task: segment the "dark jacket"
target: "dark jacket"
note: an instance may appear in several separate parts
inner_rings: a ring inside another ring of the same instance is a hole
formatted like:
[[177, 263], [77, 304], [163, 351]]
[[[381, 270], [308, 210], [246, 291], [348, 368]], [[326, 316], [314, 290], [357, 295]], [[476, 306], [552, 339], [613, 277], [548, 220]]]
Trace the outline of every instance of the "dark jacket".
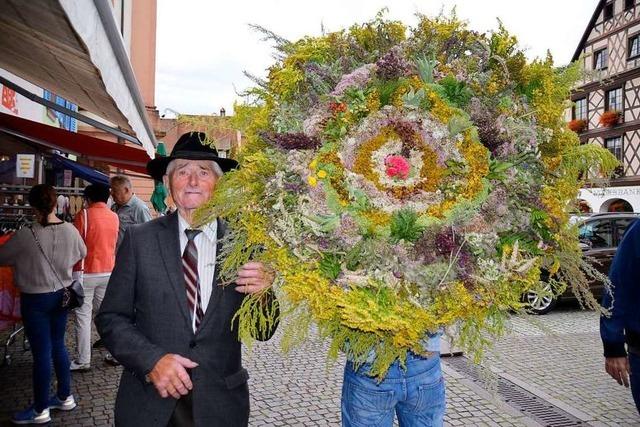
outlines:
[[[242, 302], [244, 295], [234, 290], [234, 286], [224, 287], [214, 285], [210, 301], [201, 325], [195, 335], [192, 329], [181, 263], [177, 212], [128, 229], [117, 255], [116, 264], [110, 279], [105, 297], [96, 320], [97, 329], [109, 350], [122, 364], [124, 368], [116, 400], [115, 419], [117, 426], [166, 426], [178, 401], [172, 398], [162, 398], [151, 384], [144, 379], [161, 357], [168, 353], [178, 354], [197, 362], [199, 366], [191, 370], [193, 411], [196, 426], [212, 426], [239, 427], [248, 425], [249, 410], [248, 373], [241, 365], [241, 347], [236, 330], [231, 329], [231, 320]], [[218, 221], [218, 242], [225, 231], [224, 222]]]
[[623, 357], [627, 355], [625, 348], [625, 342], [629, 345], [629, 349], [637, 352], [640, 348], [640, 219], [631, 225], [626, 232], [621, 243], [618, 247], [609, 272], [609, 277], [613, 286], [611, 294], [606, 291], [602, 302], [603, 307], [611, 309], [611, 317], [602, 316], [600, 320], [600, 332], [603, 343], [605, 357]]

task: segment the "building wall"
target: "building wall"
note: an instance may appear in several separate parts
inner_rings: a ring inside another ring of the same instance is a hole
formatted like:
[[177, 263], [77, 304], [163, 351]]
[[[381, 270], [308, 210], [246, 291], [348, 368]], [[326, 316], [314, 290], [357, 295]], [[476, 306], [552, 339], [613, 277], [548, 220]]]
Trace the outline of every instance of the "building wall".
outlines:
[[132, 13], [131, 20], [132, 24], [131, 43], [130, 59], [141, 93], [144, 102], [147, 108], [155, 108], [155, 86], [156, 64], [156, 36], [157, 4], [157, 0], [135, 0], [132, 4]]
[[[620, 137], [622, 141], [622, 166], [610, 183], [610, 189], [581, 190], [581, 198], [587, 201], [595, 212], [606, 210], [616, 197], [629, 201], [636, 212], [640, 210], [640, 57], [629, 58], [629, 39], [640, 33], [640, 5], [636, 5], [636, 0], [631, 8], [624, 7], [628, 4], [625, 0], [614, 0], [607, 2], [598, 15], [582, 47], [582, 54], [579, 60], [585, 72], [585, 76], [580, 86], [574, 90], [571, 99], [575, 101], [583, 98], [587, 98], [587, 128], [579, 134], [582, 143], [591, 143], [606, 146], [606, 139]], [[607, 92], [617, 88], [622, 88], [622, 112], [618, 123], [609, 127], [600, 124], [601, 115], [607, 110]], [[607, 68], [599, 70], [595, 69], [595, 53], [602, 49], [607, 49], [608, 55]], [[610, 19], [604, 20], [606, 4], [613, 4], [613, 13]]]
[[[155, 72], [157, 5], [157, 0], [112, 0], [114, 18], [122, 35], [123, 39], [147, 113], [148, 118], [158, 138], [157, 124], [158, 120], [158, 112], [155, 106]], [[112, 176], [118, 174], [126, 175], [131, 179], [135, 193], [151, 207], [149, 200], [154, 188], [154, 183], [152, 179], [126, 170], [119, 170], [97, 162], [89, 162], [91, 166], [101, 169]], [[78, 132], [109, 141], [122, 143], [137, 148], [141, 148], [126, 141], [120, 141], [113, 135], [81, 123], [78, 128]]]
[[[582, 60], [583, 67], [588, 73], [585, 77], [583, 84], [605, 79], [628, 70], [640, 67], [640, 59], [627, 60], [628, 38], [640, 33], [640, 7], [634, 7], [625, 11], [625, 0], [615, 0], [611, 2], [614, 6], [613, 18], [604, 21], [604, 10], [600, 12], [595, 24], [591, 30], [584, 48]], [[609, 64], [606, 70], [594, 70], [594, 52], [607, 47], [609, 60]]]

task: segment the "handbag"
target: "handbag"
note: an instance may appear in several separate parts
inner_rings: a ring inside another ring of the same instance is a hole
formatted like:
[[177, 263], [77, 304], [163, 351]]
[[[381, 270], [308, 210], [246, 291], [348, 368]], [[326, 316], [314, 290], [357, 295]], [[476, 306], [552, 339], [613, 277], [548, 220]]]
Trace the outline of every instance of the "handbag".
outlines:
[[61, 306], [64, 309], [74, 309], [80, 307], [84, 302], [84, 290], [82, 284], [77, 280], [73, 280], [69, 286], [65, 286], [41, 245], [33, 228], [29, 227], [37, 245], [54, 274], [63, 287], [63, 290]]

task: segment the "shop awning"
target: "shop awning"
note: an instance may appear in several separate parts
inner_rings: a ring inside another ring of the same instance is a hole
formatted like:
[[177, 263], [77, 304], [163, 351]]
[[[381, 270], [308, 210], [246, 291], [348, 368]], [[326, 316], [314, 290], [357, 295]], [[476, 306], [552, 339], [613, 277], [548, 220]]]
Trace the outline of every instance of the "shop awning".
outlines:
[[1, 0], [0, 5], [0, 67], [34, 84], [54, 92], [99, 117], [127, 131], [136, 137], [150, 156], [154, 155], [156, 142], [133, 71], [113, 15], [109, 0]]
[[64, 169], [70, 169], [77, 176], [93, 184], [98, 184], [109, 185], [109, 176], [88, 166], [79, 163], [58, 155], [54, 155], [52, 158], [54, 164], [59, 166]]
[[146, 175], [146, 164], [150, 159], [145, 150], [139, 149], [77, 133], [70, 132], [65, 130], [6, 114], [0, 113], [0, 132], [4, 132], [48, 148], [54, 149], [68, 153], [85, 156], [93, 160], [101, 161], [119, 168], [141, 173]]

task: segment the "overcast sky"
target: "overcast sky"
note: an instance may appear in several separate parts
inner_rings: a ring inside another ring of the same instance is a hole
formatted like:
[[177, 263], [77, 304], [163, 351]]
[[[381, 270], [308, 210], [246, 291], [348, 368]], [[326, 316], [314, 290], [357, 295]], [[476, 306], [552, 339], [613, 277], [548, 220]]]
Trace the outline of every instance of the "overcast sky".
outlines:
[[294, 0], [158, 0], [156, 104], [161, 114], [168, 108], [184, 114], [216, 114], [222, 106], [231, 114], [233, 102], [238, 99], [235, 91], [247, 88], [252, 83], [242, 74], [243, 70], [262, 77], [266, 75], [266, 69], [273, 63], [271, 45], [261, 40], [261, 36], [249, 28], [248, 24], [259, 24], [290, 40], [295, 40], [305, 35], [320, 35], [322, 25], [327, 33], [369, 20], [382, 8], [389, 7], [388, 18], [401, 20], [406, 24], [415, 24], [415, 12], [436, 16], [443, 7], [446, 12], [455, 6], [459, 17], [468, 21], [472, 29], [482, 31], [497, 28], [496, 18], [500, 18], [510, 32], [516, 35], [530, 58], [544, 56], [549, 49], [558, 65], [569, 62], [596, 6], [597, 0], [323, 0], [316, 1]]

